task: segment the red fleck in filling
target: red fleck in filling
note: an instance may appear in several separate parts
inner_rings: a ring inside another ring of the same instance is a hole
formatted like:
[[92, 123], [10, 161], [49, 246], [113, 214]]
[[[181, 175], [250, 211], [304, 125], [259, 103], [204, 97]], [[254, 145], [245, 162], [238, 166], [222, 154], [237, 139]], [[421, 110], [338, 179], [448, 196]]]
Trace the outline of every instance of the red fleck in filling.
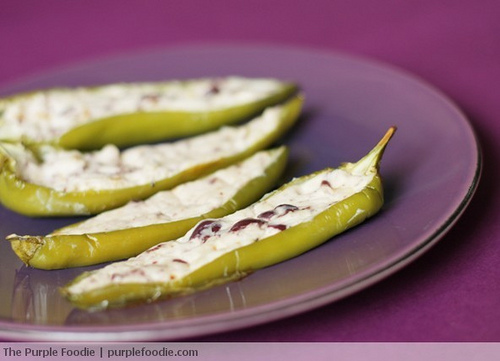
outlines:
[[136, 274], [143, 277], [145, 276], [145, 274], [144, 270], [137, 268], [123, 274], [117, 273], [112, 274], [111, 276], [111, 280], [113, 280], [126, 277], [127, 276]]
[[158, 245], [157, 245], [151, 248], [146, 251], [148, 253], [153, 252], [161, 248], [163, 246], [160, 244]]
[[160, 95], [156, 93], [152, 94], [146, 94], [142, 96], [141, 100], [148, 101], [150, 101], [156, 103], [159, 101]]

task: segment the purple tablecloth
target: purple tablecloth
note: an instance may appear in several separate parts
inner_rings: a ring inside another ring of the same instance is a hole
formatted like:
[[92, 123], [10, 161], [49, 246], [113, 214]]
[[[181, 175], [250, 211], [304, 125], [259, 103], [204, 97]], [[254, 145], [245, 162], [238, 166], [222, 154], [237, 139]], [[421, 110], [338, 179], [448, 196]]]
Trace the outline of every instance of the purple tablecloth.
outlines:
[[481, 183], [470, 205], [459, 221], [441, 241], [421, 258], [388, 279], [343, 300], [297, 316], [255, 327], [197, 339], [205, 341], [500, 341], [500, 198], [498, 173], [493, 167], [499, 164], [500, 148], [500, 108], [498, 87], [500, 83], [500, 2], [496, 0], [417, 0], [405, 1], [387, 0], [373, 1], [303, 0], [221, 1], [189, 0], [181, 1], [107, 0], [68, 1], [62, 0], [2, 0], [0, 9], [0, 87], [25, 77], [75, 62], [127, 52], [192, 43], [282, 44], [346, 52], [392, 63], [422, 77], [449, 95], [468, 115], [482, 146], [484, 167]]

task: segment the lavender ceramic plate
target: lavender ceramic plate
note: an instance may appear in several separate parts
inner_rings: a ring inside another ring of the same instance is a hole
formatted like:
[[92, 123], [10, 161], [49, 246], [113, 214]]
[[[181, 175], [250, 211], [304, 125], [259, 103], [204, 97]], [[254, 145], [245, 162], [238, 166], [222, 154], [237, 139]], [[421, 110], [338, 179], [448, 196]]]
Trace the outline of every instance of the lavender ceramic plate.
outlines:
[[[346, 161], [356, 160], [372, 147], [392, 124], [400, 128], [386, 151], [381, 170], [385, 180], [386, 204], [380, 214], [366, 223], [297, 258], [260, 271], [240, 281], [189, 296], [123, 310], [89, 313], [73, 309], [56, 290], [83, 270], [43, 271], [25, 268], [11, 250], [8, 242], [0, 242], [0, 338], [20, 340], [90, 340], [105, 341], [128, 340], [173, 340], [240, 328], [286, 317], [332, 302], [373, 284], [403, 267], [432, 246], [454, 223], [467, 205], [476, 187], [480, 172], [480, 156], [475, 136], [463, 114], [444, 96], [421, 80], [391, 67], [343, 55], [301, 49], [251, 46], [195, 46], [133, 54], [82, 64], [45, 74], [0, 89], [1, 96], [25, 90], [53, 86], [91, 85], [122, 81], [139, 81], [224, 75], [268, 76], [294, 80], [301, 84], [306, 95], [306, 106], [300, 123], [284, 140], [291, 148], [289, 176], [296, 176]], [[69, 219], [28, 219], [0, 207], [0, 238], [12, 233], [43, 234], [74, 221]]]

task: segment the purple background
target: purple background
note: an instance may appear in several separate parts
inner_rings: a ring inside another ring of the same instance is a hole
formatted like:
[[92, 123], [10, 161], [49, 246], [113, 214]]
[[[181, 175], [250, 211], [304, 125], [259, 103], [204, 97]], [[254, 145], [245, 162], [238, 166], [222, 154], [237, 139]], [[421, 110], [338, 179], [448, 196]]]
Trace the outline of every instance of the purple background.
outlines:
[[453, 0], [371, 1], [303, 0], [226, 1], [186, 0], [182, 1], [100, 0], [76, 1], [52, 0], [2, 0], [0, 9], [0, 85], [5, 85], [59, 66], [117, 54], [178, 45], [202, 43], [281, 44], [346, 52], [392, 63], [422, 77], [449, 95], [468, 115], [482, 145], [484, 160], [483, 178], [477, 192], [469, 207], [453, 229], [428, 253], [398, 273], [372, 287], [343, 300], [297, 316], [256, 327], [195, 339], [201, 341], [500, 341], [500, 237], [498, 176], [492, 165], [498, 165], [500, 137], [498, 91], [500, 79], [500, 2], [496, 0]]

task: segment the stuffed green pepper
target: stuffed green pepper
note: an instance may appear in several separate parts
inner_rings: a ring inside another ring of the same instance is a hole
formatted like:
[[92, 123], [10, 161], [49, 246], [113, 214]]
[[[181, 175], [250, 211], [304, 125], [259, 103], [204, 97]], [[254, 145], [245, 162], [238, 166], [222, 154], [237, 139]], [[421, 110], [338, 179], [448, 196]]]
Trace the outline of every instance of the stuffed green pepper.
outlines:
[[87, 309], [102, 309], [140, 302], [151, 302], [155, 300], [185, 294], [240, 278], [258, 269], [269, 266], [301, 254], [323, 243], [332, 237], [359, 224], [379, 211], [383, 204], [383, 190], [378, 168], [385, 148], [396, 128], [391, 128], [380, 142], [364, 157], [356, 163], [346, 163], [335, 169], [330, 168], [295, 179], [265, 196], [250, 206], [221, 218], [207, 219], [200, 222], [182, 237], [172, 241], [161, 243], [128, 260], [111, 264], [99, 269], [82, 274], [62, 289], [62, 293], [77, 307]]
[[70, 149], [90, 150], [100, 148], [107, 144], [114, 144], [120, 147], [199, 134], [253, 116], [268, 106], [274, 105], [289, 98], [298, 89], [294, 83], [268, 78], [247, 78], [234, 77], [208, 78], [160, 82], [122, 83], [91, 87], [57, 88], [35, 91], [0, 99], [0, 141], [21, 142], [29, 144], [36, 143], [48, 143]]

